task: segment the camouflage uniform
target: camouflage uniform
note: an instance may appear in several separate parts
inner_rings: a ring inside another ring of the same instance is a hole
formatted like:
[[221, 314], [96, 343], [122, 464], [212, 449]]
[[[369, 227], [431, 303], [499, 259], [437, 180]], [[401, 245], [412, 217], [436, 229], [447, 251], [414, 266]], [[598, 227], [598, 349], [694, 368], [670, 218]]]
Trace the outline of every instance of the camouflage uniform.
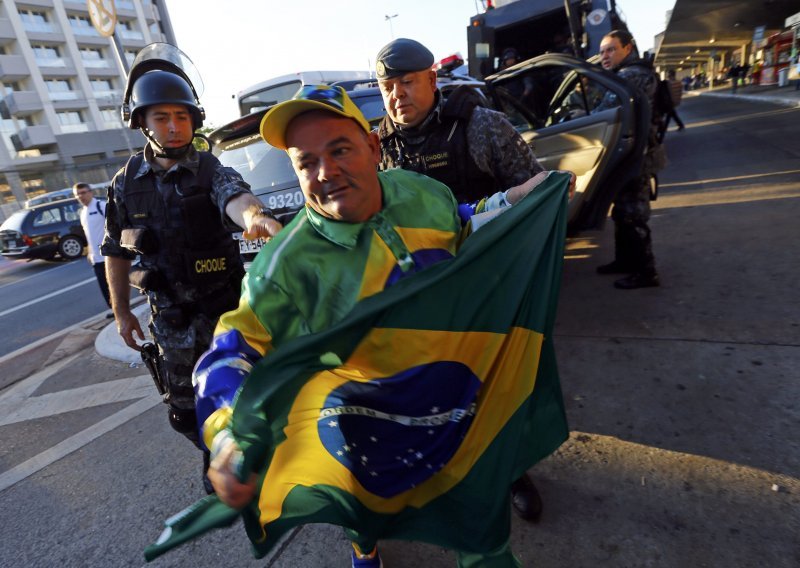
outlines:
[[[453, 153], [458, 155], [448, 157], [446, 148], [430, 147], [429, 140], [443, 134], [451, 141], [456, 127], [442, 117], [445, 103], [439, 90], [433, 109], [421, 124], [413, 128], [402, 128], [392, 122], [388, 115], [384, 117], [379, 130], [381, 141], [381, 170], [397, 167], [413, 170], [434, 178], [449, 186], [459, 202], [469, 202], [523, 183], [543, 170], [530, 148], [503, 114], [480, 106], [475, 106], [468, 118], [465, 135], [466, 151], [456, 143]], [[469, 163], [460, 154], [468, 154]], [[445, 159], [430, 160], [431, 156]]]
[[[650, 177], [665, 165], [664, 147], [657, 141], [660, 117], [654, 117], [651, 121], [646, 154], [642, 171], [636, 180], [621, 188], [615, 198], [611, 217], [615, 223], [615, 260], [618, 264], [629, 268], [630, 272], [646, 275], [656, 275], [654, 256], [652, 250], [651, 232], [648, 223], [651, 214], [650, 201]], [[652, 114], [658, 78], [649, 64], [636, 58], [632, 51], [614, 71], [636, 89], [645, 95], [650, 104]], [[608, 91], [597, 110], [619, 106], [616, 95]]]
[[[145, 290], [151, 310], [149, 328], [163, 358], [162, 372], [168, 391], [164, 401], [170, 406], [170, 424], [192, 441], [197, 441], [191, 373], [196, 360], [209, 346], [217, 320], [222, 313], [236, 307], [240, 290], [238, 283], [244, 273], [239, 256], [229, 268], [230, 280], [200, 285], [183, 282], [177, 277], [182, 267], [170, 266], [168, 262], [159, 262], [158, 267], [164, 274], [168, 289]], [[103, 255], [134, 260], [135, 254], [120, 245], [122, 229], [130, 228], [133, 223], [130, 219], [125, 197], [125, 169], [115, 176], [110, 188], [106, 224], [106, 234], [102, 247]], [[164, 199], [173, 190], [180, 191], [176, 186], [182, 167], [196, 175], [199, 167], [199, 153], [192, 148], [187, 155], [166, 171], [155, 162], [152, 150], [148, 144], [145, 148], [144, 159], [134, 177], [151, 180], [153, 187]], [[237, 172], [216, 162], [210, 194], [214, 207], [219, 209], [219, 223], [226, 231], [240, 230], [226, 216], [225, 207], [231, 198], [250, 191], [248, 186]], [[137, 219], [136, 224], [144, 224], [158, 235], [159, 240], [165, 238], [166, 228], [157, 224]], [[174, 215], [177, 211], [167, 208], [168, 215]]]

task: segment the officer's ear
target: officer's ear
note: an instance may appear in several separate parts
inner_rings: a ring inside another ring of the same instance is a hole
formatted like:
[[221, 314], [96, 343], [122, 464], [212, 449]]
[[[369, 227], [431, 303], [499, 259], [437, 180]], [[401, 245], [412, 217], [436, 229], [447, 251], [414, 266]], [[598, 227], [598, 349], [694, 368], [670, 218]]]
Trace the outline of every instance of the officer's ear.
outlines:
[[437, 87], [437, 76], [436, 71], [432, 70], [428, 70], [428, 80], [432, 91], [435, 91]]
[[377, 130], [372, 130], [370, 133], [366, 134], [368, 143], [376, 166], [380, 163], [381, 158], [380, 145], [380, 141], [379, 136]]

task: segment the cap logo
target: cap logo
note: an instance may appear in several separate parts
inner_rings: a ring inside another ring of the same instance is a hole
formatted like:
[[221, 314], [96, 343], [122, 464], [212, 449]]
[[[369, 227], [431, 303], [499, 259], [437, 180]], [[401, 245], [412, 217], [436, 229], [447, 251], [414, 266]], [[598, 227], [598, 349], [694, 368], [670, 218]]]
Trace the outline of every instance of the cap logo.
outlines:
[[341, 112], [345, 112], [343, 98], [340, 90], [329, 87], [325, 87], [309, 85], [304, 87], [295, 95], [294, 99], [302, 99], [321, 102], [336, 109]]
[[382, 61], [378, 61], [376, 65], [376, 71], [378, 76], [384, 76], [386, 73], [386, 69], [384, 64]]

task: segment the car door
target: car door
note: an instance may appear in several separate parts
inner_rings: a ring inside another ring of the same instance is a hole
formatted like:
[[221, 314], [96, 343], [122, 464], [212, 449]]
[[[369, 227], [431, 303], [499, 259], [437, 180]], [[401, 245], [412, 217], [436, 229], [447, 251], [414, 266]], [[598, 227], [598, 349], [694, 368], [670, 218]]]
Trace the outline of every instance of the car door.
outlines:
[[646, 141], [649, 122], [649, 106], [642, 103], [642, 97], [630, 89], [625, 81], [596, 65], [563, 54], [547, 54], [527, 61], [487, 78], [486, 82], [495, 107], [505, 113], [529, 145], [544, 169], [572, 170], [577, 176], [576, 191], [569, 205], [569, 223], [571, 232], [602, 226], [616, 191], [640, 172]]

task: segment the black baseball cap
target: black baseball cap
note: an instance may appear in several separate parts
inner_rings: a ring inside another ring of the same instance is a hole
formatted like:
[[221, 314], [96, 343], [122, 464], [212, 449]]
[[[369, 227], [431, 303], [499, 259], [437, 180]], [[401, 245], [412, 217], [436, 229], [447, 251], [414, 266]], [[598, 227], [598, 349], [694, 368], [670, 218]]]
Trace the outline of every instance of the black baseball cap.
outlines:
[[408, 73], [430, 69], [434, 61], [434, 57], [431, 51], [417, 41], [405, 38], [398, 38], [385, 46], [380, 50], [376, 58], [376, 75], [379, 80], [393, 78]]

